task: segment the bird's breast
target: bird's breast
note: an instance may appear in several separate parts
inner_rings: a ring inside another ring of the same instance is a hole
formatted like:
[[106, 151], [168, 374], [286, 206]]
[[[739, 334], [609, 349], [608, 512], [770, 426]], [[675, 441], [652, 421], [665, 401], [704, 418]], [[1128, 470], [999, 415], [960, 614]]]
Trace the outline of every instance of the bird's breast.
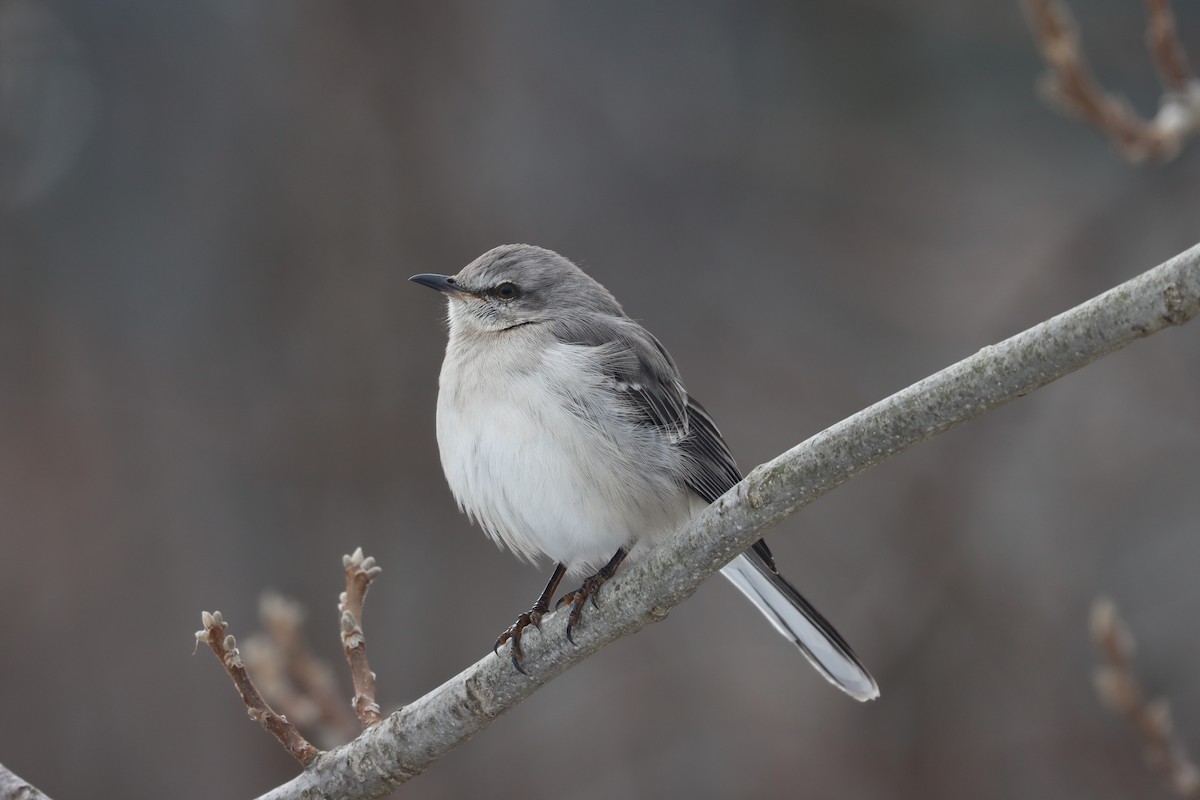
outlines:
[[438, 443], [447, 481], [461, 508], [498, 542], [531, 561], [544, 556], [580, 571], [602, 565], [617, 549], [644, 537], [671, 531], [690, 514], [687, 493], [674, 476], [680, 473], [677, 450], [656, 432], [639, 427], [623, 411], [588, 348], [558, 343], [546, 345], [512, 337], [512, 342], [451, 343], [441, 374], [437, 418]]

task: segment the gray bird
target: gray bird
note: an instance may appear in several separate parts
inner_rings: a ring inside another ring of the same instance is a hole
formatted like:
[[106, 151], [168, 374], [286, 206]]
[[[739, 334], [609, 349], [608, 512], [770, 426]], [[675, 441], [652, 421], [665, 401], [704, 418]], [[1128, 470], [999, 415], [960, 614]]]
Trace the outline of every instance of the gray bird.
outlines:
[[[627, 316], [609, 291], [561, 255], [536, 246], [513, 244], [491, 249], [453, 276], [422, 274], [409, 279], [448, 296], [449, 340], [439, 382], [437, 436], [444, 473], [460, 508], [495, 541], [531, 563], [547, 556], [557, 567], [536, 603], [496, 639], [495, 650], [510, 640], [512, 664], [523, 672], [522, 631], [539, 623], [565, 574], [587, 576], [579, 589], [564, 596], [557, 605], [570, 604], [567, 638], [580, 623], [584, 603], [614, 574], [625, 558], [663, 539], [741, 480], [741, 474], [723, 438], [704, 408], [686, 392], [672, 357], [653, 335]], [[878, 697], [878, 686], [839, 634], [778, 572], [766, 544], [761, 540], [721, 570], [791, 642], [795, 643], [823, 677], [859, 701]]]

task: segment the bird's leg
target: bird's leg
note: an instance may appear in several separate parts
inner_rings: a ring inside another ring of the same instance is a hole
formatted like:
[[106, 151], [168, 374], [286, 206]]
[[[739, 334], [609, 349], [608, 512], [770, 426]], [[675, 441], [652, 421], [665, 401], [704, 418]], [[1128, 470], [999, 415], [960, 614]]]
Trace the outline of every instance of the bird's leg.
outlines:
[[540, 623], [544, 614], [549, 611], [549, 603], [557, 589], [566, 571], [566, 566], [560, 563], [556, 567], [544, 590], [530, 610], [520, 615], [515, 622], [498, 637], [494, 645], [494, 652], [498, 653], [499, 647], [507, 641], [512, 640], [511, 656], [514, 667], [523, 674], [526, 674], [521, 665], [523, 654], [521, 647], [521, 639], [524, 628], [532, 625], [540, 630]]
[[567, 624], [566, 633], [568, 640], [574, 644], [573, 635], [573, 629], [580, 621], [584, 604], [590, 596], [594, 607], [598, 607], [596, 601], [596, 595], [601, 586], [613, 576], [627, 555], [627, 551], [622, 547], [614, 555], [605, 566], [591, 576], [585, 579], [580, 588], [563, 596], [556, 605], [556, 609], [566, 603], [571, 603], [571, 609]]

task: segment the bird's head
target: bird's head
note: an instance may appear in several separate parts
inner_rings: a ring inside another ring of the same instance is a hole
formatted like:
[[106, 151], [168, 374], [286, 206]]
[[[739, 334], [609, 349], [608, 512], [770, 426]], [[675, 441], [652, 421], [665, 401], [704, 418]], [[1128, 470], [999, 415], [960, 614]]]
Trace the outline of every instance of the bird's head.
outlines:
[[624, 316], [621, 307], [607, 290], [568, 259], [550, 250], [526, 244], [511, 244], [497, 247], [481, 255], [455, 275], [421, 274], [411, 277], [410, 281], [441, 291], [448, 299], [451, 333], [501, 331], [524, 325], [595, 314]]

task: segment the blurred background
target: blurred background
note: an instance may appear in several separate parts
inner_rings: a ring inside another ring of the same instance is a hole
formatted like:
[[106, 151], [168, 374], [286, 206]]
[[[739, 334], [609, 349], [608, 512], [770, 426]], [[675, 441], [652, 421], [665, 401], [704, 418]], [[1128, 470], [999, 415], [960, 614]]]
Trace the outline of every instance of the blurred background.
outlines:
[[[201, 609], [222, 609], [240, 638], [254, 630], [259, 593], [274, 588], [306, 605], [308, 635], [351, 695], [335, 631], [342, 554], [362, 544], [386, 569], [367, 602], [365, 629], [386, 709], [422, 695], [489, 651], [493, 638], [535, 599], [548, 575], [497, 550], [457, 512], [440, 471], [434, 434], [436, 380], [445, 338], [442, 301], [405, 280], [415, 272], [452, 272], [500, 242], [537, 242], [579, 261], [663, 341], [747, 469], [895, 390], [1161, 262], [1199, 239], [1200, 152], [1163, 167], [1129, 167], [1100, 135], [1044, 107], [1033, 88], [1042, 67], [1016, 2], [424, 2], [0, 2], [0, 715], [0, 761], [56, 798], [252, 797], [296, 774], [298, 766], [253, 723], [210, 652], [192, 653]], [[1117, 600], [1140, 641], [1139, 668], [1150, 691], [1171, 696], [1182, 737], [1200, 751], [1198, 452], [1200, 438], [1200, 326], [1169, 330], [871, 471], [798, 514], [768, 538], [784, 571], [832, 620], [881, 682], [882, 700], [861, 706], [831, 689], [725, 582], [713, 581], [663, 621], [587, 660], [400, 791], [409, 798], [532, 797], [1114, 798], [1168, 796], [1145, 767], [1134, 734], [1095, 701], [1086, 611], [1101, 592]], [[1097, 74], [1150, 115], [1159, 96], [1137, 2], [1075, 3]], [[1200, 59], [1200, 7], [1178, 4], [1182, 37]]]

